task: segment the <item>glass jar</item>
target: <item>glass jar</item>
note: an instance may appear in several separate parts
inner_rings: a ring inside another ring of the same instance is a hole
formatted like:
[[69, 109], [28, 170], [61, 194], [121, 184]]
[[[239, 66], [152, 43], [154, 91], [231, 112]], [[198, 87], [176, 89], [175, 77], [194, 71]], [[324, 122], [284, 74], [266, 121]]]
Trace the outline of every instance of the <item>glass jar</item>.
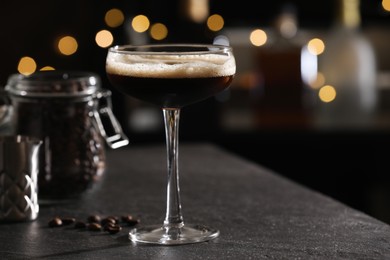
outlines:
[[74, 71], [68, 72], [56, 71], [36, 72], [28, 76], [17, 74], [9, 76], [5, 92], [10, 101], [9, 108], [12, 112], [10, 117], [11, 133], [36, 137], [43, 141], [39, 154], [39, 163], [38, 186], [40, 200], [67, 199], [77, 197], [93, 186], [101, 177], [106, 168], [105, 147], [104, 139], [109, 147], [114, 149], [128, 144], [128, 140], [112, 112], [111, 105], [111, 91], [102, 89], [99, 75], [90, 72]]

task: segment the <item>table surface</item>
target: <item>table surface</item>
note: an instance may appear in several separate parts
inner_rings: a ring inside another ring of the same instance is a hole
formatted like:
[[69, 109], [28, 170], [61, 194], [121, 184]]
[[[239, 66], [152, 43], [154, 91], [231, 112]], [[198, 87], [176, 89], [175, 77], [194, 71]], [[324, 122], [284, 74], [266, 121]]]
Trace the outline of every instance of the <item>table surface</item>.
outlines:
[[133, 244], [129, 240], [127, 234], [131, 227], [125, 227], [117, 234], [76, 229], [72, 226], [49, 228], [48, 221], [55, 216], [71, 216], [85, 221], [88, 216], [95, 214], [102, 216], [130, 214], [140, 219], [142, 224], [162, 224], [165, 215], [166, 161], [165, 147], [158, 145], [129, 146], [107, 151], [107, 169], [102, 178], [94, 187], [77, 200], [40, 204], [40, 212], [37, 220], [30, 222], [0, 224], [0, 259], [38, 259], [42, 258], [55, 259], [390, 259], [390, 226], [378, 220], [326, 196], [283, 177], [279, 174], [209, 143], [181, 143], [180, 148], [180, 183], [183, 215], [186, 223], [204, 224], [220, 229], [220, 237], [207, 242], [175, 246], [164, 246]]

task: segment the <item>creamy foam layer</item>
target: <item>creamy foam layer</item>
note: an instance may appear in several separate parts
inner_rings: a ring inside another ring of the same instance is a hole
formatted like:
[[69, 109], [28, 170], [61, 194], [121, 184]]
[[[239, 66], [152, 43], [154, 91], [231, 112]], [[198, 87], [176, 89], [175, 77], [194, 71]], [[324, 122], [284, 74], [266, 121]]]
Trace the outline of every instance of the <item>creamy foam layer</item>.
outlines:
[[236, 71], [234, 56], [212, 54], [200, 55], [173, 56], [171, 55], [126, 55], [118, 53], [112, 53], [110, 52], [107, 57], [106, 64], [106, 72], [113, 74], [117, 74], [125, 76], [163, 78], [170, 78], [207, 77], [213, 77], [233, 75]]

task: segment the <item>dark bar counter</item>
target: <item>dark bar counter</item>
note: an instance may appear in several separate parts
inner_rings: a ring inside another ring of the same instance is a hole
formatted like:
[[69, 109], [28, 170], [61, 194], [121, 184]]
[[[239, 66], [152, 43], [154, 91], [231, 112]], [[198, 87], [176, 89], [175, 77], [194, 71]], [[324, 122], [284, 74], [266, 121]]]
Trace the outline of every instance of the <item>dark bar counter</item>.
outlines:
[[95, 214], [103, 216], [131, 214], [141, 220], [140, 224], [162, 224], [165, 215], [166, 163], [165, 147], [161, 145], [151, 145], [133, 146], [107, 151], [107, 169], [101, 180], [90, 190], [77, 200], [54, 202], [41, 202], [38, 220], [30, 222], [0, 224], [0, 259], [182, 259], [390, 259], [390, 226], [364, 213], [347, 206], [336, 200], [283, 177], [279, 174], [212, 144], [206, 143], [181, 143], [180, 148], [180, 183], [184, 222], [209, 225], [220, 230], [220, 236], [216, 239], [203, 243], [173, 246], [164, 246], [133, 244], [129, 241], [127, 233], [131, 227], [124, 226], [120, 233], [113, 234], [103, 231], [76, 230], [73, 226], [48, 227], [48, 223], [54, 216], [71, 217], [81, 220], [86, 220], [88, 216]]

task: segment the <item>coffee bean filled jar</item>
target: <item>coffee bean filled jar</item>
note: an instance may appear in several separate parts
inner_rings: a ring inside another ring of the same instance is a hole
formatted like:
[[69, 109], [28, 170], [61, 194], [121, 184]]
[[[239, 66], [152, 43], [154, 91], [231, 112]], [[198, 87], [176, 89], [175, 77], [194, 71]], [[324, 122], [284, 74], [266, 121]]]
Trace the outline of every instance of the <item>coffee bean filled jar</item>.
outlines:
[[101, 82], [98, 75], [88, 72], [76, 72], [46, 71], [34, 73], [28, 76], [16, 74], [10, 76], [5, 89], [10, 101], [10, 106], [12, 110], [11, 120], [12, 130], [15, 134], [25, 135], [37, 137], [43, 141], [39, 156], [38, 195], [40, 200], [50, 200], [76, 198], [92, 187], [94, 183], [100, 179], [106, 168], [105, 151], [105, 144], [114, 149], [128, 144], [128, 139], [123, 135], [122, 130], [111, 110], [111, 92], [101, 88]]

